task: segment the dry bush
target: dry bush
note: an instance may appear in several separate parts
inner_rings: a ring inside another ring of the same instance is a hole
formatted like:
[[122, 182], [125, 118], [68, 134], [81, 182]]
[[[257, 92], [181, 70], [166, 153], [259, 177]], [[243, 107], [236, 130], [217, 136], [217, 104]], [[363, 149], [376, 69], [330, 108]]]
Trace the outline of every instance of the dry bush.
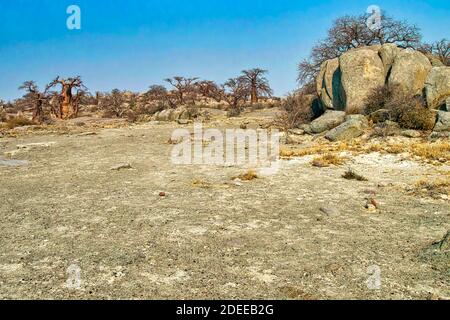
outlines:
[[392, 99], [394, 95], [398, 88], [397, 86], [384, 85], [376, 88], [372, 90], [372, 91], [366, 99], [364, 105], [363, 113], [366, 115], [369, 115], [381, 109], [387, 109], [386, 103]]
[[407, 129], [422, 130], [429, 131], [433, 129], [436, 123], [436, 115], [421, 102], [417, 99], [413, 99], [408, 100], [408, 99], [400, 101], [394, 105], [390, 105], [395, 117], [400, 126]]
[[317, 157], [312, 161], [312, 165], [316, 167], [328, 167], [332, 165], [336, 165], [336, 166], [344, 164], [346, 159], [336, 154], [328, 153], [321, 156]]
[[421, 180], [417, 182], [413, 189], [413, 193], [417, 195], [426, 195], [433, 198], [441, 198], [442, 195], [450, 196], [450, 180], [445, 180], [435, 181]]
[[283, 113], [274, 121], [274, 125], [287, 132], [290, 129], [295, 128], [302, 124], [310, 123], [313, 118], [313, 112], [312, 105], [315, 98], [313, 95], [308, 95], [300, 93], [294, 93], [289, 95], [282, 101], [280, 105], [283, 111]]
[[422, 158], [433, 160], [437, 160], [444, 159], [450, 162], [450, 143], [447, 141], [438, 141], [433, 143], [415, 143], [410, 145], [410, 151], [413, 155], [418, 156]]
[[249, 170], [249, 171], [234, 178], [232, 179], [239, 179], [243, 181], [250, 181], [258, 178], [258, 177], [257, 173], [253, 170]]
[[7, 115], [6, 111], [2, 108], [0, 108], [0, 122], [6, 122], [8, 118]]
[[25, 117], [21, 116], [16, 116], [18, 117], [15, 117], [8, 119], [6, 123], [6, 127], [9, 129], [12, 129], [18, 127], [33, 125], [35, 125], [35, 123], [29, 119]]
[[364, 108], [364, 114], [369, 115], [377, 110], [384, 109], [388, 109], [392, 120], [398, 122], [401, 127], [406, 129], [425, 130], [433, 130], [436, 120], [436, 116], [431, 110], [427, 108], [425, 100], [420, 96], [410, 96], [404, 93], [400, 86], [395, 85], [395, 86], [384, 85], [373, 90], [366, 100]]
[[212, 184], [208, 182], [201, 179], [194, 179], [192, 182], [192, 186], [195, 187], [199, 188], [208, 189], [212, 187]]
[[364, 181], [368, 181], [368, 179], [363, 176], [358, 174], [351, 169], [348, 169], [342, 176], [343, 178], [349, 180]]

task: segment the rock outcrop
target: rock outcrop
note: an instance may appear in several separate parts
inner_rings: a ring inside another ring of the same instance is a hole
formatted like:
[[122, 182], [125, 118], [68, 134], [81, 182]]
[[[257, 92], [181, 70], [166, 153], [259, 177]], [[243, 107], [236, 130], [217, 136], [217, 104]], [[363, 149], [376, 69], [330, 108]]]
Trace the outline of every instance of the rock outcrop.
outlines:
[[410, 50], [409, 48], [398, 53], [394, 60], [388, 81], [389, 85], [396, 85], [405, 93], [412, 96], [422, 94], [428, 74], [432, 68], [432, 65], [426, 56], [418, 51]]
[[327, 133], [325, 137], [329, 140], [334, 142], [335, 141], [341, 141], [350, 140], [362, 136], [369, 125], [368, 121], [366, 117], [362, 115], [351, 115], [346, 117], [346, 121], [337, 127], [331, 130]]
[[316, 134], [324, 132], [332, 129], [338, 126], [344, 122], [346, 116], [345, 112], [341, 111], [337, 111], [329, 110], [325, 112], [325, 114], [311, 122], [310, 127], [311, 132]]
[[437, 118], [437, 122], [435, 126], [434, 131], [439, 132], [450, 131], [450, 112], [440, 111], [439, 110]]
[[360, 112], [366, 99], [373, 90], [378, 87], [384, 85], [385, 81], [385, 73], [383, 63], [377, 52], [369, 47], [364, 47], [359, 49], [351, 50], [343, 54], [339, 59], [341, 74], [341, 79], [343, 103], [345, 107], [339, 109], [351, 110], [352, 112]]
[[434, 67], [428, 75], [425, 85], [425, 88], [427, 103], [430, 108], [437, 109], [441, 108], [446, 110], [447, 112], [446, 100], [450, 99], [450, 67]]
[[450, 96], [450, 68], [436, 62], [436, 57], [431, 55], [427, 56], [418, 51], [398, 48], [395, 44], [385, 44], [381, 46], [372, 46], [353, 49], [343, 54], [338, 58], [326, 61], [322, 64], [320, 72], [316, 81], [317, 91], [323, 110], [329, 110], [350, 111], [355, 114], [363, 110], [365, 101], [374, 88], [387, 84], [393, 85], [407, 95], [423, 95], [427, 102], [429, 108], [435, 109], [448, 110], [445, 102]]

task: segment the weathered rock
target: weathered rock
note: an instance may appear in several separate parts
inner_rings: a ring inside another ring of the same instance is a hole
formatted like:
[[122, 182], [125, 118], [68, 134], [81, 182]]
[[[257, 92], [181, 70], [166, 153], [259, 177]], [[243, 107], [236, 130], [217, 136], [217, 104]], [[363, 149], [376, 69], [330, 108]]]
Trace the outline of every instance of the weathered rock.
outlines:
[[189, 124], [189, 120], [185, 119], [178, 119], [178, 124], [182, 125], [186, 125]]
[[311, 134], [313, 133], [311, 127], [311, 125], [309, 124], [302, 124], [298, 126], [298, 129], [302, 130], [306, 134]]
[[320, 97], [322, 104], [326, 109], [343, 110], [344, 106], [341, 96], [341, 72], [339, 66], [339, 59], [335, 58], [327, 61], [322, 65], [322, 69], [318, 78], [317, 81], [318, 96]]
[[312, 122], [311, 121], [310, 128], [312, 133], [321, 133], [334, 128], [338, 126], [344, 122], [346, 114], [342, 111], [336, 111], [328, 110], [325, 114], [320, 117]]
[[175, 111], [172, 109], [166, 109], [168, 110], [164, 110], [157, 114], [156, 115], [155, 117], [157, 121], [171, 121], [172, 113]]
[[364, 134], [365, 131], [368, 127], [368, 122], [367, 118], [362, 115], [353, 115], [346, 117], [346, 121], [342, 124], [328, 132], [325, 137], [331, 141], [335, 141], [350, 140], [359, 137]]
[[434, 128], [434, 131], [439, 132], [450, 131], [450, 112], [442, 111], [438, 111], [437, 116], [437, 122]]
[[396, 44], [384, 44], [381, 48], [379, 52], [379, 54], [383, 63], [384, 69], [385, 78], [387, 77], [390, 72], [395, 60], [397, 56], [402, 50], [403, 49], [398, 48]]
[[342, 72], [341, 78], [342, 90], [341, 94], [345, 105], [345, 110], [348, 110], [352, 112], [361, 112], [365, 101], [372, 91], [378, 87], [384, 85], [385, 81], [385, 74], [383, 62], [374, 48], [363, 47], [358, 49], [351, 50], [343, 54], [339, 59], [341, 74]]
[[405, 137], [412, 138], [420, 138], [422, 135], [420, 131], [414, 130], [405, 130], [401, 132], [401, 135]]
[[429, 108], [438, 109], [444, 105], [447, 110], [447, 105], [446, 100], [450, 98], [450, 67], [435, 67], [431, 69], [426, 80], [425, 86], [425, 90], [427, 102]]
[[405, 94], [413, 96], [422, 94], [428, 74], [432, 68], [432, 65], [426, 56], [418, 51], [410, 49], [400, 51], [396, 57], [389, 76], [388, 84], [398, 86], [399, 90], [402, 90]]
[[380, 109], [374, 112], [369, 115], [369, 120], [373, 122], [374, 123], [381, 123], [391, 119], [390, 118], [392, 117], [390, 115], [390, 111], [386, 109]]

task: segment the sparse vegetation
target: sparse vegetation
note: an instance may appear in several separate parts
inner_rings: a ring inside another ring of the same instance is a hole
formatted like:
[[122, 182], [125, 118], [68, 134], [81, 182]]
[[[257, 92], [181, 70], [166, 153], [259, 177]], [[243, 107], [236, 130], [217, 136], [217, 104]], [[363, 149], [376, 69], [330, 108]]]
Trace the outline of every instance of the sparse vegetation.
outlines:
[[404, 94], [402, 90], [397, 86], [384, 85], [373, 90], [372, 94], [367, 98], [364, 110], [365, 115], [369, 115], [378, 110], [385, 109], [389, 111], [390, 119], [397, 122], [402, 127], [406, 129], [427, 130], [432, 130], [436, 121], [435, 114], [431, 110], [427, 108], [426, 104], [423, 98], [419, 96], [412, 97]]
[[344, 179], [349, 180], [364, 181], [368, 181], [368, 179], [363, 176], [358, 174], [351, 169], [347, 170], [342, 176]]
[[450, 179], [444, 180], [435, 181], [431, 181], [424, 179], [417, 182], [414, 187], [412, 192], [417, 195], [425, 195], [430, 197], [439, 199], [443, 196], [450, 196]]
[[13, 129], [17, 127], [29, 126], [30, 125], [35, 125], [36, 123], [29, 119], [25, 117], [21, 116], [15, 116], [17, 117], [12, 117], [7, 120], [6, 123], [6, 127], [9, 129]]
[[236, 177], [235, 176], [232, 180], [238, 179], [244, 181], [251, 181], [257, 179], [258, 177], [257, 173], [253, 170], [250, 170], [245, 173], [241, 174]]
[[339, 155], [331, 153], [327, 153], [325, 154], [317, 157], [313, 159], [312, 164], [313, 166], [318, 167], [328, 167], [332, 165], [338, 166], [344, 164], [347, 160]]

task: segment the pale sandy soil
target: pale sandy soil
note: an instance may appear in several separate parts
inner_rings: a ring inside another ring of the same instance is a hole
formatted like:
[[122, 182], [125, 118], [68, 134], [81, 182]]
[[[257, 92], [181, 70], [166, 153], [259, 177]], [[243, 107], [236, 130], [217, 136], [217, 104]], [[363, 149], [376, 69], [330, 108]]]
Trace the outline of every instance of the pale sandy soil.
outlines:
[[[167, 143], [176, 124], [149, 124], [113, 129], [95, 129], [96, 135], [78, 136], [91, 128], [79, 128], [75, 134], [44, 133], [0, 138], [0, 154], [14, 150], [20, 144], [51, 142], [49, 146], [25, 150], [15, 154], [14, 159], [29, 161], [18, 166], [0, 165], [0, 298], [38, 299], [113, 299], [237, 299], [418, 299], [450, 297], [450, 266], [447, 254], [427, 254], [430, 244], [441, 239], [450, 228], [450, 203], [448, 199], [413, 195], [407, 190], [421, 179], [440, 179], [450, 166], [434, 166], [392, 155], [367, 154], [354, 157], [344, 166], [317, 168], [310, 165], [311, 156], [283, 162], [280, 171], [275, 175], [235, 184], [231, 178], [245, 171], [240, 167], [176, 166], [170, 162], [171, 145]], [[69, 265], [78, 265], [81, 271], [81, 289], [66, 288]], [[381, 273], [381, 289], [369, 289], [366, 282], [370, 277], [367, 269], [377, 265]], [[340, 177], [348, 167], [366, 176], [367, 182], [348, 181]], [[364, 207], [368, 194], [374, 194], [381, 210], [372, 213]], [[109, 168], [122, 163], [130, 163], [133, 169], [114, 171]], [[165, 192], [167, 197], [160, 197], [159, 192]]]

